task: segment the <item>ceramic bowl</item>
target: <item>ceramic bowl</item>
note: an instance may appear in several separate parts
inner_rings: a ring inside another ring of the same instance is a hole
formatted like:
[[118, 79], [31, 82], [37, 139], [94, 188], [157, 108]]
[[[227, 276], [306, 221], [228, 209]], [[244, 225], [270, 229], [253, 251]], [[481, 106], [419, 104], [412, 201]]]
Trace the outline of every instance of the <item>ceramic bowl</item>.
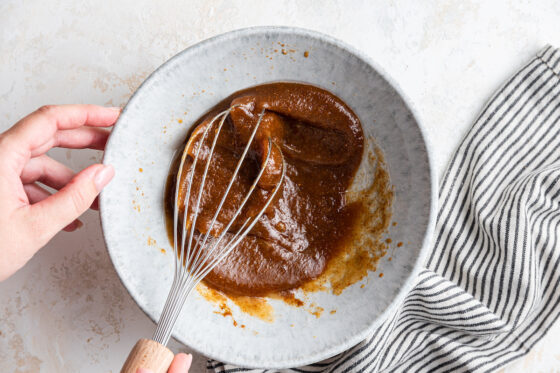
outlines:
[[394, 242], [401, 241], [405, 244], [393, 252], [391, 261], [382, 260], [377, 271], [337, 296], [324, 292], [312, 293], [309, 300], [328, 310], [337, 309], [335, 314], [325, 313], [318, 318], [303, 309], [289, 306], [280, 301], [270, 300], [276, 315], [274, 322], [269, 323], [245, 314], [232, 305], [234, 318], [246, 328], [234, 327], [231, 319], [215, 313], [215, 306], [195, 292], [187, 301], [174, 329], [173, 337], [205, 355], [218, 360], [246, 367], [276, 368], [295, 367], [319, 361], [339, 353], [361, 341], [391, 313], [411, 288], [423, 261], [433, 226], [436, 197], [436, 182], [430, 163], [429, 148], [417, 117], [400, 90], [370, 59], [340, 41], [316, 32], [286, 27], [257, 27], [230, 32], [204, 41], [183, 51], [165, 63], [149, 76], [132, 97], [123, 111], [111, 135], [105, 152], [104, 163], [114, 165], [116, 177], [102, 193], [100, 200], [103, 231], [108, 251], [123, 284], [143, 311], [155, 322], [159, 319], [173, 276], [173, 253], [166, 234], [163, 204], [163, 194], [170, 163], [176, 150], [183, 141], [192, 123], [221, 99], [242, 88], [273, 81], [301, 81], [328, 89], [346, 102], [360, 118], [366, 135], [374, 137], [384, 152], [394, 187], [393, 220], [399, 223], [388, 232]]

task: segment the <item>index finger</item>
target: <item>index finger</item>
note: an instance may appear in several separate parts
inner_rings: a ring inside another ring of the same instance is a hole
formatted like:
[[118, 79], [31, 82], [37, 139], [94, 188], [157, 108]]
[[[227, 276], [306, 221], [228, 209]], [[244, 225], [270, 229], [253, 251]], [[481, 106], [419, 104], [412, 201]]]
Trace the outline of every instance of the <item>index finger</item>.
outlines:
[[77, 128], [83, 126], [107, 127], [114, 124], [120, 113], [120, 108], [110, 108], [94, 105], [48, 105], [42, 107], [19, 121], [1, 136], [2, 144], [0, 151], [3, 157], [19, 156], [18, 159], [26, 159], [42, 154], [55, 145], [55, 133], [59, 130], [65, 130]]

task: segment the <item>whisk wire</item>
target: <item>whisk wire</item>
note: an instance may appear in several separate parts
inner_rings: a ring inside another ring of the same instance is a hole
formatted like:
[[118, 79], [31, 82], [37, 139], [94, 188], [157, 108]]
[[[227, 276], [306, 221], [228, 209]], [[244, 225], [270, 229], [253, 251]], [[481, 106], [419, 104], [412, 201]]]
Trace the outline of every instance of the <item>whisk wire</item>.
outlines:
[[[204, 131], [203, 136], [198, 145], [193, 163], [187, 192], [185, 195], [184, 204], [183, 225], [187, 230], [188, 214], [188, 210], [190, 198], [190, 193], [200, 152], [203, 144], [207, 136], [215, 121], [221, 116], [221, 120], [217, 132], [214, 137], [212, 145], [212, 148], [207, 160], [204, 175], [199, 190], [197, 205], [194, 211], [194, 221], [190, 222], [191, 228], [187, 253], [187, 262], [190, 262], [192, 238], [194, 234], [194, 229], [198, 215], [198, 211], [200, 206], [201, 197], [205, 182], [208, 169], [216, 142], [224, 122], [231, 109], [230, 108], [215, 116]], [[182, 230], [181, 253], [185, 252], [184, 248], [186, 236], [183, 228]], [[188, 143], [184, 153], [184, 154], [188, 153]], [[182, 261], [178, 264], [182, 266], [186, 263]], [[179, 175], [177, 181], [181, 181]], [[176, 204], [178, 200], [175, 203], [175, 208], [177, 208]]]
[[[278, 183], [272, 192], [270, 196], [264, 206], [255, 217], [253, 217], [251, 222], [248, 227], [244, 231], [243, 229], [252, 218], [248, 218], [245, 222], [242, 227], [230, 241], [218, 256], [215, 258], [207, 265], [205, 270], [201, 273], [197, 274], [199, 281], [207, 275], [214, 267], [218, 263], [226, 257], [246, 236], [251, 230], [257, 222], [273, 200], [276, 194], [280, 188], [281, 183]], [[281, 177], [282, 180], [286, 171], [285, 163], [283, 163], [283, 167]]]
[[[226, 120], [232, 109], [237, 106], [233, 106], [217, 114], [207, 125], [198, 143], [191, 166], [185, 197], [183, 201], [183, 218], [181, 226], [181, 236], [178, 240], [178, 231], [179, 223], [178, 214], [179, 188], [185, 162], [189, 153], [189, 142], [182, 153], [177, 176], [173, 221], [174, 225], [174, 243], [175, 265], [174, 278], [159, 321], [152, 339], [166, 346], [171, 335], [173, 327], [177, 320], [184, 304], [189, 295], [199, 282], [244, 239], [269, 206], [280, 188], [286, 172], [286, 166], [280, 149], [268, 139], [268, 150], [263, 165], [237, 210], [226, 226], [215, 239], [209, 241], [210, 235], [253, 141], [265, 113], [264, 109], [260, 114], [226, 189], [204, 235], [195, 235], [195, 228], [209, 167], [219, 135]], [[229, 233], [229, 231], [257, 186], [271, 157], [272, 146], [276, 147], [282, 157], [282, 172], [278, 182], [274, 188], [269, 194], [266, 202], [255, 216], [247, 218], [235, 233]], [[220, 120], [211, 145], [197, 195], [196, 205], [192, 212], [192, 221], [188, 220], [190, 198], [194, 177], [202, 146], [212, 128], [218, 119]], [[228, 233], [226, 242], [222, 242]]]
[[[174, 218], [174, 248], [175, 264], [174, 279], [158, 324], [152, 339], [162, 344], [166, 344], [165, 333], [166, 329], [171, 329], [169, 325], [173, 314], [170, 310], [176, 309], [178, 302], [181, 298], [177, 294], [180, 289], [184, 288], [185, 284], [181, 284], [181, 279], [190, 278], [183, 275], [185, 258], [184, 245], [186, 237], [182, 229], [181, 242], [181, 250], [178, 249], [178, 228], [178, 212], [177, 203], [179, 195], [179, 188], [184, 166], [188, 153], [188, 145], [183, 151], [177, 175], [177, 179], [175, 191]], [[204, 130], [202, 138], [198, 145], [193, 162], [193, 168], [195, 168], [197, 163], [202, 145], [215, 121], [221, 117], [225, 118], [231, 109], [231, 107], [215, 116]], [[183, 225], [187, 224], [187, 215], [189, 199], [194, 173], [192, 173], [188, 184], [184, 202], [185, 204], [185, 212], [183, 218]]]
[[[238, 162], [224, 194], [212, 219], [208, 229], [204, 236], [201, 246], [202, 248], [206, 243], [208, 238], [226, 199], [236, 178], [249, 150], [251, 144], [262, 121], [264, 114], [264, 109], [261, 113], [241, 156]], [[206, 181], [207, 173], [212, 155], [214, 150], [214, 146], [221, 129], [221, 126], [220, 126], [214, 140], [202, 179], [197, 204], [197, 213], [198, 210], [205, 181]], [[237, 211], [236, 215], [231, 219], [228, 226], [222, 230], [221, 237], [226, 234], [229, 228], [233, 223], [235, 219], [252, 193], [257, 183], [254, 183], [249, 193]], [[200, 254], [204, 251], [207, 255], [209, 250], [202, 250], [194, 250], [197, 252], [196, 257], [191, 265], [191, 268], [197, 268], [199, 264]], [[195, 213], [194, 223], [191, 226], [190, 240], [194, 235], [194, 225], [198, 214]], [[256, 182], [259, 180], [264, 169], [263, 167]], [[189, 244], [188, 251], [192, 250]], [[270, 150], [268, 153], [267, 160], [270, 155]], [[194, 175], [194, 170], [192, 172]]]

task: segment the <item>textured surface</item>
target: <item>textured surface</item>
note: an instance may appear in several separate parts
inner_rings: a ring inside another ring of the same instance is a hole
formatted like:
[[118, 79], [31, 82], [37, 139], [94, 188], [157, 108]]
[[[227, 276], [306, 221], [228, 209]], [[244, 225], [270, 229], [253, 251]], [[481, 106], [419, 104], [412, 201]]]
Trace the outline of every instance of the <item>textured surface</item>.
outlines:
[[[426, 126], [436, 154], [436, 170], [440, 176], [451, 153], [492, 92], [516, 69], [547, 43], [560, 45], [557, 21], [560, 14], [560, 6], [556, 1], [514, 2], [431, 1], [416, 5], [408, 2], [332, 1], [297, 3], [288, 1], [262, 2], [208, 1], [203, 3], [128, 1], [101, 8], [92, 2], [69, 6], [61, 0], [39, 2], [3, 1], [0, 6], [0, 126], [5, 129], [26, 113], [45, 103], [87, 102], [122, 105], [146, 75], [175, 53], [196, 42], [222, 32], [251, 25], [282, 24], [312, 28], [342, 39], [373, 58], [396, 79], [415, 104]], [[152, 323], [137, 307], [119, 282], [103, 246], [97, 215], [90, 212], [85, 215], [86, 227], [75, 234], [60, 234], [18, 274], [0, 286], [0, 370], [22, 372], [55, 371], [116, 372], [135, 341], [153, 331]], [[557, 346], [560, 341], [559, 325], [526, 357], [505, 371], [554, 371], [559, 364]], [[51, 154], [77, 169], [99, 158], [97, 153], [56, 150]], [[193, 372], [203, 372], [203, 358], [195, 357]]]

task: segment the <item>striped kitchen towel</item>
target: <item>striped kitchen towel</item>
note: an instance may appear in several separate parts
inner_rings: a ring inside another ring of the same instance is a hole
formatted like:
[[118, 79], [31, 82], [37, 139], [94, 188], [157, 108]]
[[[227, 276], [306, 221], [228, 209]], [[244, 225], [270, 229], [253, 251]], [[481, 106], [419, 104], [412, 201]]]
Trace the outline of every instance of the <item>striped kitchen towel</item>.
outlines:
[[[460, 145], [449, 165], [440, 187], [437, 225], [431, 251], [416, 284], [397, 312], [375, 331], [370, 338], [349, 350], [324, 362], [286, 371], [309, 372], [492, 372], [525, 354], [545, 335], [560, 313], [560, 50], [549, 46], [512, 77], [490, 100]], [[207, 370], [220, 372], [260, 371], [239, 368], [209, 360]]]

